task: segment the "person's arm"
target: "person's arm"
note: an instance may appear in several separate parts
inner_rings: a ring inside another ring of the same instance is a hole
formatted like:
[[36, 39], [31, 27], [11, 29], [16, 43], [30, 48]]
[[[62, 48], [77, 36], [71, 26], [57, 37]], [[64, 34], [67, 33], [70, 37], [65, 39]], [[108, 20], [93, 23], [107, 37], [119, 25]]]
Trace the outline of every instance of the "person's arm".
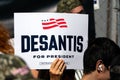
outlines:
[[61, 59], [55, 59], [52, 63], [49, 71], [50, 73], [50, 80], [60, 80], [64, 70], [65, 70], [66, 66], [64, 61]]

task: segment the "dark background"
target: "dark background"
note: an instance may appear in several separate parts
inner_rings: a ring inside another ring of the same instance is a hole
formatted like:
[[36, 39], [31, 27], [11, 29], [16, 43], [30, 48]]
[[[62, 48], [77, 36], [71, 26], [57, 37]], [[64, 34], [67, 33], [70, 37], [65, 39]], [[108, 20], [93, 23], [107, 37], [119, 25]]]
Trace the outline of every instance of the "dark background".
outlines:
[[43, 8], [47, 7], [50, 8], [48, 7], [55, 4], [60, 0], [0, 0], [0, 19], [4, 19], [13, 18], [13, 13], [16, 12], [32, 12], [30, 11], [34, 12]]
[[14, 19], [13, 19], [15, 11], [16, 12], [38, 12], [42, 10], [45, 11], [44, 9], [50, 8], [50, 6], [56, 5], [59, 0], [0, 0], [0, 23], [4, 24], [5, 26], [6, 27], [7, 27], [11, 34], [10, 34], [13, 39], [14, 35]]

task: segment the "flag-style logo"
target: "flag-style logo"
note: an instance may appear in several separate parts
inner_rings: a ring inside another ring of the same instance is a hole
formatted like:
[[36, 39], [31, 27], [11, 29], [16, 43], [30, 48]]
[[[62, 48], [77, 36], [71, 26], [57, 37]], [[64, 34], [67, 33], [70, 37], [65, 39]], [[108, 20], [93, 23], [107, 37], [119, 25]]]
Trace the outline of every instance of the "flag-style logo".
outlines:
[[63, 19], [65, 18], [59, 18], [57, 19], [53, 18], [49, 18], [51, 19], [43, 20], [42, 19], [42, 23], [43, 29], [49, 29], [57, 27], [63, 28], [67, 28], [67, 24], [65, 20]]

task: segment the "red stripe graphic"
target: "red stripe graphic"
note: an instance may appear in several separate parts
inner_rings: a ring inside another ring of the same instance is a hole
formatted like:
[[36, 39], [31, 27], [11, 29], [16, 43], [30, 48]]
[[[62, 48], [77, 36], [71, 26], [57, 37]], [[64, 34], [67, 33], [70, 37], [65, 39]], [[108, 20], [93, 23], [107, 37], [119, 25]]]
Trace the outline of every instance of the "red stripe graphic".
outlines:
[[43, 29], [50, 29], [55, 27], [66, 28], [67, 26], [67, 24], [63, 18], [56, 19], [54, 18], [50, 18], [50, 19], [45, 21], [44, 19], [42, 23]]
[[53, 26], [43, 27], [43, 29], [48, 29], [59, 26], [57, 25], [51, 25]]
[[56, 23], [57, 22], [43, 22], [42, 25], [48, 25]]

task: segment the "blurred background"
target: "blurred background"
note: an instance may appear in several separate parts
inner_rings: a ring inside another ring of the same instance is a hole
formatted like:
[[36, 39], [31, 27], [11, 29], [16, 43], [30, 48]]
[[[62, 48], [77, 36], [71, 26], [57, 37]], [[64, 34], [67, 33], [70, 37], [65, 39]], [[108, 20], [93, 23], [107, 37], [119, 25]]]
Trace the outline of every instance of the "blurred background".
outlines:
[[107, 37], [113, 40], [120, 46], [120, 0], [99, 0], [99, 9], [95, 9], [94, 12], [95, 16], [94, 14], [95, 21], [96, 35], [96, 37]]

